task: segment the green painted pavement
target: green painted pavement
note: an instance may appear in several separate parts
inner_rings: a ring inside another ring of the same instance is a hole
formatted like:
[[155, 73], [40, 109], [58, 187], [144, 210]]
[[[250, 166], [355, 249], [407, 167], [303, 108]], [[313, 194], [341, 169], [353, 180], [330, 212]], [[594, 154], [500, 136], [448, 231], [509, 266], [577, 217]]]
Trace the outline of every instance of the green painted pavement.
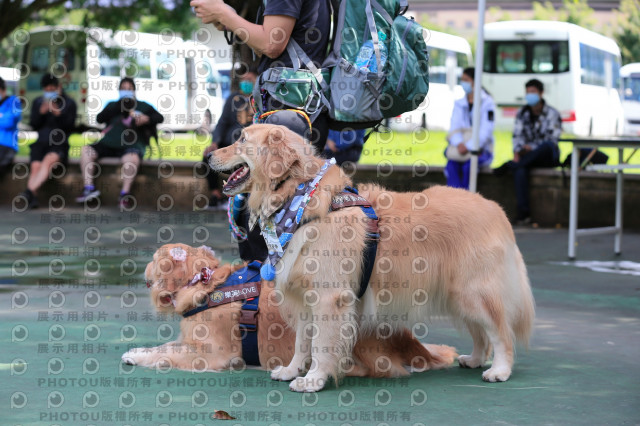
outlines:
[[[130, 347], [158, 345], [177, 336], [179, 319], [153, 312], [141, 274], [153, 251], [167, 240], [200, 246], [204, 241], [228, 262], [237, 256], [222, 213], [165, 214], [142, 212], [137, 216], [106, 210], [93, 214], [71, 209], [57, 213], [38, 212], [14, 213], [4, 211], [0, 232], [1, 296], [0, 375], [8, 385], [0, 387], [0, 424], [101, 424], [184, 425], [220, 423], [209, 419], [214, 410], [224, 410], [238, 418], [226, 424], [338, 424], [638, 424], [640, 420], [640, 372], [636, 364], [640, 351], [640, 277], [600, 273], [556, 263], [566, 260], [566, 230], [517, 230], [518, 241], [528, 266], [537, 304], [536, 328], [529, 350], [519, 347], [513, 376], [507, 383], [489, 384], [481, 381], [481, 371], [457, 368], [414, 374], [410, 378], [394, 379], [346, 378], [339, 388], [332, 386], [318, 394], [289, 393], [287, 383], [274, 382], [261, 370], [197, 373], [143, 369], [120, 365], [120, 355]], [[471, 339], [442, 320], [432, 321], [425, 342], [455, 345], [461, 353], [470, 353]], [[583, 238], [577, 254], [581, 260], [612, 260], [612, 237]], [[622, 259], [640, 262], [640, 234], [624, 235]]]

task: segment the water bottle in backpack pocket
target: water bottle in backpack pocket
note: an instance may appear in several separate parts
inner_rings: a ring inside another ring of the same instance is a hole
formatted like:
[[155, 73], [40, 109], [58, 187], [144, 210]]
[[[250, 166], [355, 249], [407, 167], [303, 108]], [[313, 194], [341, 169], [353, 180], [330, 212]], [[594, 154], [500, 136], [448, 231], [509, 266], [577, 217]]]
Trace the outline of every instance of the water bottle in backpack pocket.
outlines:
[[[356, 58], [355, 64], [357, 68], [365, 72], [370, 72], [377, 73], [378, 69], [377, 56], [376, 58], [373, 40], [369, 39], [362, 45]], [[380, 70], [383, 69], [388, 57], [388, 50], [385, 42], [387, 38], [386, 34], [382, 31], [378, 31], [379, 48], [380, 56]]]

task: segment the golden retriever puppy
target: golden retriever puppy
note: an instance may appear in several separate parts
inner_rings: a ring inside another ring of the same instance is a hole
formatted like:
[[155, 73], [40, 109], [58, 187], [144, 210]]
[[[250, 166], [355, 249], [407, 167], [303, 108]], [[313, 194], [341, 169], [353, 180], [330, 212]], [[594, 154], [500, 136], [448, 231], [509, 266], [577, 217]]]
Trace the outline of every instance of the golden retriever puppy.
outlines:
[[310, 392], [322, 389], [328, 378], [341, 376], [340, 363], [354, 353], [356, 334], [345, 332], [356, 328], [358, 336], [370, 336], [390, 321], [397, 329], [426, 320], [431, 315], [448, 315], [457, 325], [466, 326], [473, 338], [473, 352], [458, 358], [460, 367], [482, 368], [493, 348], [493, 364], [481, 376], [491, 382], [508, 380], [512, 371], [514, 338], [527, 344], [534, 319], [534, 303], [525, 266], [511, 227], [502, 209], [495, 203], [468, 191], [436, 186], [419, 193], [397, 193], [372, 185], [361, 187], [362, 195], [370, 201], [379, 219], [380, 236], [372, 275], [363, 297], [353, 302], [359, 290], [368, 225], [371, 221], [360, 207], [330, 210], [331, 204], [351, 181], [338, 166], [325, 167], [325, 160], [317, 157], [311, 145], [285, 127], [261, 124], [244, 129], [239, 140], [231, 146], [217, 150], [210, 156], [210, 165], [217, 171], [234, 170], [222, 191], [229, 196], [249, 191], [250, 225], [259, 222], [267, 238], [279, 211], [305, 182], [312, 182], [324, 173], [303, 211], [301, 224], [274, 265], [276, 289], [285, 296], [280, 310], [284, 318], [296, 331], [295, 355], [287, 366], [273, 369], [271, 377], [276, 380], [292, 380], [290, 390]]
[[[207, 309], [182, 319], [180, 325], [181, 332], [178, 340], [151, 348], [135, 348], [122, 355], [123, 362], [146, 367], [175, 368], [194, 371], [219, 370], [243, 366], [242, 333], [239, 324], [242, 302], [235, 301]], [[206, 247], [193, 248], [183, 244], [167, 244], [157, 250], [144, 273], [151, 291], [151, 302], [159, 311], [183, 314], [203, 304], [232, 273], [245, 267], [245, 265], [220, 264], [212, 250]], [[406, 329], [381, 338], [368, 337], [356, 342], [354, 362], [345, 366], [344, 373], [353, 376], [393, 377], [410, 374], [405, 366], [421, 371], [448, 367], [457, 355], [454, 348], [442, 345], [423, 345]], [[258, 354], [260, 365], [267, 369], [289, 364], [294, 352], [295, 334], [282, 319], [278, 310], [279, 300], [273, 282], [262, 282], [258, 310], [256, 315], [257, 327]], [[212, 271], [210, 280], [203, 280], [200, 274], [204, 266]]]

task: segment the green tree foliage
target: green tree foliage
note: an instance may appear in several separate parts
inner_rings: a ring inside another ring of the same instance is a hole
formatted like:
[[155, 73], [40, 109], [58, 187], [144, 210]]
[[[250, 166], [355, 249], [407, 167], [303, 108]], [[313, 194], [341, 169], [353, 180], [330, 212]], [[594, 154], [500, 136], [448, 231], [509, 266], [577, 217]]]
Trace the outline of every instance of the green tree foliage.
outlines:
[[635, 62], [640, 62], [640, 0], [622, 0], [620, 6], [620, 10], [617, 14], [617, 24], [618, 28], [614, 36], [621, 50], [622, 59], [624, 64]]
[[540, 2], [534, 1], [532, 5], [533, 12], [533, 19], [538, 20], [553, 20], [572, 23], [588, 29], [593, 29], [596, 23], [596, 21], [593, 15], [594, 11], [588, 4], [587, 0], [563, 0], [562, 8], [556, 9], [550, 1]]
[[45, 25], [76, 25], [86, 27], [100, 27], [117, 30], [133, 28], [141, 31], [159, 33], [164, 29], [169, 29], [178, 35], [189, 37], [198, 27], [198, 20], [193, 14], [188, 0], [95, 0], [0, 0], [0, 11], [10, 10], [12, 13], [0, 13], [0, 66], [13, 66], [20, 61], [18, 57], [25, 34], [32, 29]]

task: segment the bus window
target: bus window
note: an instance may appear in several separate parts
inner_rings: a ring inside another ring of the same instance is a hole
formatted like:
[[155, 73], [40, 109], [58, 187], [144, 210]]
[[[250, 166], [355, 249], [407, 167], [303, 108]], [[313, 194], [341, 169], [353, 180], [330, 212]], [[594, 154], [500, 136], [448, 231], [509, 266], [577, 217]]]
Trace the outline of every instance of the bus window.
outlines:
[[605, 77], [605, 52], [582, 43], [581, 42], [580, 47], [581, 83], [586, 84], [602, 86], [606, 86]]
[[49, 48], [45, 46], [39, 46], [33, 48], [32, 52], [31, 63], [31, 70], [34, 72], [44, 72], [48, 70], [49, 62]]
[[569, 56], [568, 49], [569, 51], [568, 42], [559, 42], [558, 61], [558, 72], [565, 72], [569, 71]]
[[635, 101], [640, 101], [640, 73], [633, 73], [628, 77], [623, 78], [623, 92], [624, 100]]
[[119, 52], [115, 49], [109, 49], [105, 51], [99, 51], [99, 58], [101, 70], [101, 75], [111, 77], [120, 77], [119, 56]]
[[124, 75], [132, 78], [151, 78], [150, 51], [145, 50], [127, 49], [125, 54]]
[[157, 78], [161, 80], [170, 80], [173, 75], [175, 75], [175, 65], [173, 62], [174, 57], [170, 57], [165, 53], [161, 52], [156, 55], [156, 60], [158, 64], [157, 71]]
[[533, 45], [532, 66], [532, 71], [535, 73], [547, 73], [553, 71], [553, 66], [552, 49], [550, 44], [542, 44], [541, 43]]
[[72, 48], [65, 47], [58, 47], [55, 52], [55, 60], [52, 71], [55, 74], [59, 75], [75, 70], [75, 56]]
[[469, 67], [469, 60], [467, 54], [456, 52], [457, 67], [463, 69]]
[[447, 52], [445, 50], [433, 47], [428, 46], [429, 60], [429, 81], [432, 83], [439, 83], [446, 84], [446, 56]]
[[520, 73], [525, 72], [526, 68], [525, 45], [520, 43], [508, 43], [503, 44], [498, 44], [496, 51], [496, 65], [498, 73]]
[[616, 56], [611, 54], [607, 54], [610, 58], [611, 67], [612, 83], [612, 87], [618, 91], [620, 91], [621, 86], [620, 77], [620, 67], [621, 69], [620, 59]]

